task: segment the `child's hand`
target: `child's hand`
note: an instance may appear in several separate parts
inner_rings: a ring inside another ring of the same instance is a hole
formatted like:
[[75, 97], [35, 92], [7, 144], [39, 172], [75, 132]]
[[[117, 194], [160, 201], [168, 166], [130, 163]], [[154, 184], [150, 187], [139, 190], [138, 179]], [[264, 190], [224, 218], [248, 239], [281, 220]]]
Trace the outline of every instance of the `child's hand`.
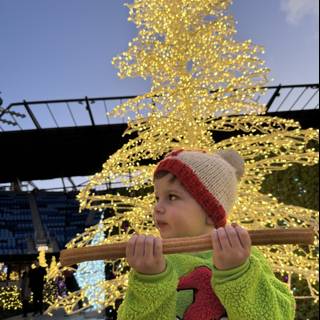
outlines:
[[213, 257], [213, 263], [216, 268], [220, 270], [225, 270], [235, 268], [241, 265], [246, 262], [250, 255], [251, 247], [251, 240], [248, 231], [235, 224], [231, 225], [227, 225], [223, 228], [214, 229], [212, 233]]
[[163, 253], [162, 239], [150, 236], [138, 235], [134, 235], [129, 241], [126, 250], [126, 254], [127, 260], [130, 266], [136, 271], [140, 273], [149, 275], [158, 274], [164, 272], [166, 268], [166, 262]]

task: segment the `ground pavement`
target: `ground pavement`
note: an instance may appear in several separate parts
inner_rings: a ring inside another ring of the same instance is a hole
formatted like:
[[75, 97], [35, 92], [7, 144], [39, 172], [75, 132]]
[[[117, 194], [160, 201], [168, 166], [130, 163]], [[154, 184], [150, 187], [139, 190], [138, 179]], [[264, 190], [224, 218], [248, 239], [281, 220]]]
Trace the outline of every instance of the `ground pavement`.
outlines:
[[59, 320], [101, 320], [106, 318], [103, 315], [95, 313], [86, 313], [82, 312], [82, 313], [69, 316], [65, 314], [62, 310], [59, 310], [52, 315], [54, 316], [42, 315], [32, 316], [32, 313], [29, 313], [27, 318], [23, 318], [22, 315], [17, 316], [8, 318], [7, 320]]

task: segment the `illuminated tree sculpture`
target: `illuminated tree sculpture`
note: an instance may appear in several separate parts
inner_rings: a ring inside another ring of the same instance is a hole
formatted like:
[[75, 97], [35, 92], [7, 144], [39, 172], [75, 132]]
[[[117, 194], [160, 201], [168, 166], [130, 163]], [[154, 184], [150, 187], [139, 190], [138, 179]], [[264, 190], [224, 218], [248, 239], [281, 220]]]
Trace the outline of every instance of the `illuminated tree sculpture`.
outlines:
[[[102, 311], [104, 305], [105, 299], [105, 291], [103, 287], [103, 284], [105, 280], [105, 265], [104, 261], [87, 261], [79, 264], [77, 271], [75, 273], [75, 277], [80, 286], [84, 291], [84, 295], [88, 301], [89, 305], [91, 305], [93, 310]], [[94, 237], [90, 245], [96, 245], [102, 242], [105, 238], [104, 233], [102, 221], [100, 221], [99, 225], [99, 231]]]
[[45, 252], [47, 252], [43, 249], [42, 248], [39, 252], [38, 258], [39, 264], [41, 267], [46, 268], [48, 266], [46, 261]]
[[[279, 202], [272, 194], [262, 194], [261, 187], [265, 177], [275, 171], [284, 170], [294, 164], [311, 165], [318, 163], [318, 155], [309, 143], [316, 141], [319, 133], [314, 129], [302, 130], [298, 122], [264, 115], [265, 107], [254, 100], [256, 94], [264, 93], [262, 87], [266, 84], [268, 71], [259, 56], [264, 50], [250, 41], [238, 42], [234, 39], [236, 32], [233, 18], [225, 14], [231, 0], [137, 0], [128, 6], [131, 19], [140, 31], [130, 44], [128, 50], [115, 58], [113, 62], [119, 69], [119, 77], [141, 77], [152, 81], [150, 92], [122, 104], [114, 109], [110, 116], [128, 116], [128, 128], [126, 133], [131, 139], [116, 152], [104, 163], [102, 171], [93, 176], [85, 188], [78, 195], [81, 209], [98, 210], [112, 209], [115, 215], [104, 220], [104, 230], [107, 236], [102, 243], [109, 243], [128, 240], [133, 231], [148, 234], [158, 234], [151, 219], [154, 200], [152, 193], [152, 175], [154, 163], [174, 148], [201, 149], [211, 152], [221, 149], [232, 148], [238, 151], [246, 161], [246, 172], [239, 187], [239, 197], [230, 219], [251, 229], [274, 228], [280, 226], [287, 228], [299, 226], [304, 227], [313, 226], [317, 231], [318, 223], [316, 211]], [[310, 297], [317, 299], [317, 293], [314, 285], [318, 278], [316, 249], [319, 242], [316, 238], [314, 246], [307, 248], [292, 245], [282, 246], [270, 246], [261, 248], [276, 271], [289, 275], [296, 274], [308, 281], [310, 288]], [[105, 282], [106, 298], [105, 305], [111, 305], [124, 294], [127, 285], [126, 260], [113, 262], [116, 279]], [[68, 243], [67, 248], [89, 245], [99, 227], [95, 225]], [[129, 192], [126, 196], [95, 191], [98, 186], [120, 180]], [[215, 141], [215, 132], [234, 132], [244, 133], [219, 142]]]

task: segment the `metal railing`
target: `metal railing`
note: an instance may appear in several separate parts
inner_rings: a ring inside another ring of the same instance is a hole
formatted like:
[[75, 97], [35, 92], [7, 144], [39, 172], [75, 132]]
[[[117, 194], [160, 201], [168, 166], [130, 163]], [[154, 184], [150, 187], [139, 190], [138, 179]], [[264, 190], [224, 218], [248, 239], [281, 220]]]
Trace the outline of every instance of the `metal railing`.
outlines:
[[[0, 131], [33, 130], [40, 130], [46, 128], [52, 128], [86, 126], [107, 125], [126, 122], [126, 118], [109, 118], [108, 114], [115, 106], [120, 104], [125, 101], [137, 97], [135, 96], [97, 97], [90, 98], [86, 97], [78, 99], [51, 100], [39, 101], [25, 101], [11, 104], [6, 108], [0, 108]], [[309, 110], [319, 109], [319, 84], [280, 85], [276, 86], [271, 86], [263, 87], [268, 90], [265, 95], [258, 94], [255, 98], [256, 101], [266, 105], [268, 113], [288, 111]]]

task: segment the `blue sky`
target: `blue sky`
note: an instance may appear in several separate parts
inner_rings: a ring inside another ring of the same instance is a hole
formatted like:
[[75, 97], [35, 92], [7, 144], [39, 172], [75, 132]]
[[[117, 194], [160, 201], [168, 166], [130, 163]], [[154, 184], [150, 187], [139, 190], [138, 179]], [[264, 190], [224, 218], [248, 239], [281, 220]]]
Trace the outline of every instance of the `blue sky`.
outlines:
[[[3, 108], [15, 102], [38, 100], [110, 96], [137, 95], [149, 91], [149, 84], [141, 79], [130, 79], [120, 80], [117, 76], [117, 70], [111, 64], [112, 57], [127, 49], [127, 44], [136, 34], [135, 26], [127, 21], [128, 11], [123, 5], [128, 0], [0, 0], [0, 86], [1, 96], [4, 101]], [[238, 32], [237, 39], [242, 40], [252, 39], [254, 43], [262, 45], [266, 48], [265, 58], [267, 66], [272, 69], [271, 78], [275, 78], [271, 84], [298, 84], [319, 82], [319, 54], [319, 6], [317, 0], [235, 0], [229, 11], [238, 22]], [[49, 181], [49, 186], [61, 185], [61, 180], [56, 179]], [[38, 186], [48, 187], [47, 182], [35, 181]], [[87, 179], [79, 179], [75, 182], [80, 183]]]
[[[119, 80], [117, 76], [117, 71], [111, 64], [112, 57], [125, 50], [129, 41], [136, 33], [135, 26], [127, 21], [128, 9], [122, 5], [129, 1], [120, 0], [0, 0], [0, 90], [4, 105], [25, 100], [65, 99], [70, 98], [129, 95], [140, 94], [148, 91], [148, 83], [140, 79]], [[252, 39], [254, 43], [262, 45], [267, 49], [264, 58], [268, 66], [272, 69], [271, 78], [275, 78], [271, 84], [290, 84], [319, 82], [319, 32], [319, 15], [318, 0], [235, 0], [230, 10], [238, 22], [238, 33], [237, 38], [241, 40]]]

